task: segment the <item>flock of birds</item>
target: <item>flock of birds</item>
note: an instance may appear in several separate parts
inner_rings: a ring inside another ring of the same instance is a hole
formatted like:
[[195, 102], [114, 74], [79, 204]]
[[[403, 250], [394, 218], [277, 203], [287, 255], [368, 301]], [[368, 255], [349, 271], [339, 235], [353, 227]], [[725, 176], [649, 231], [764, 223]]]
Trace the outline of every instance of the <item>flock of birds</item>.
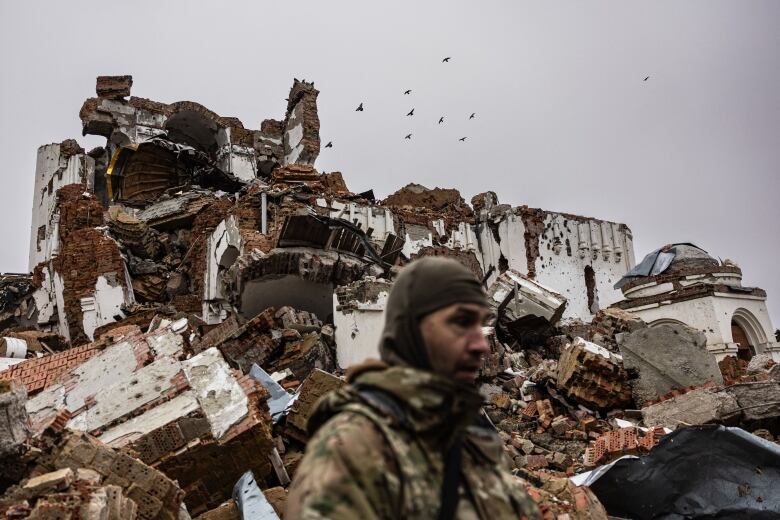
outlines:
[[[357, 112], [364, 112], [363, 102], [360, 103], [355, 110]], [[414, 116], [414, 112], [415, 108], [414, 107], [405, 115], [408, 117]], [[446, 57], [442, 59], [442, 63], [448, 63], [453, 57]], [[324, 148], [333, 148], [333, 144], [332, 141], [329, 141]], [[411, 140], [413, 134], [409, 133], [403, 138], [407, 140]], [[408, 89], [403, 92], [404, 95], [410, 95], [413, 91], [410, 89]], [[468, 118], [468, 120], [474, 119], [476, 117], [476, 113], [472, 113]], [[444, 121], [444, 116], [441, 116], [438, 121], [438, 124], [441, 125]], [[467, 140], [468, 136], [464, 136], [457, 140], [464, 142]], [[647, 76], [643, 80], [645, 83], [651, 76]]]
[[[355, 110], [357, 112], [364, 112], [363, 102], [361, 101]], [[415, 108], [414, 107], [405, 115], [408, 117], [414, 116], [414, 112]], [[449, 63], [452, 57], [446, 57], [442, 59], [442, 63]], [[438, 121], [439, 126], [444, 123], [445, 117], [441, 116]], [[409, 133], [403, 138], [407, 140], [411, 140], [413, 134]], [[410, 89], [408, 89], [403, 92], [404, 95], [410, 95], [413, 91]], [[324, 148], [332, 148], [333, 146], [332, 141], [329, 141]], [[468, 120], [474, 119], [476, 116], [476, 112], [470, 114]], [[467, 140], [468, 136], [464, 136], [459, 139], [459, 141], [464, 142]]]

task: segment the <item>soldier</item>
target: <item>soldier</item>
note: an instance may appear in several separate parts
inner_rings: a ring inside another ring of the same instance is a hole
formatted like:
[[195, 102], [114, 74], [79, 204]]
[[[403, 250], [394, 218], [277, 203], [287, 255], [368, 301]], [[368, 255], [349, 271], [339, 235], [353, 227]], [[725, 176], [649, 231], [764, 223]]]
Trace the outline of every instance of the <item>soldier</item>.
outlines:
[[426, 258], [409, 263], [400, 273], [390, 293], [380, 348], [381, 361], [368, 362], [347, 372], [348, 386], [322, 397], [308, 423], [311, 438], [290, 490], [285, 518], [289, 519], [474, 519], [493, 520], [539, 519], [539, 512], [503, 459], [502, 442], [480, 409], [483, 400], [475, 385], [482, 358], [490, 350], [481, 328], [490, 311], [481, 284], [467, 268], [452, 259]]

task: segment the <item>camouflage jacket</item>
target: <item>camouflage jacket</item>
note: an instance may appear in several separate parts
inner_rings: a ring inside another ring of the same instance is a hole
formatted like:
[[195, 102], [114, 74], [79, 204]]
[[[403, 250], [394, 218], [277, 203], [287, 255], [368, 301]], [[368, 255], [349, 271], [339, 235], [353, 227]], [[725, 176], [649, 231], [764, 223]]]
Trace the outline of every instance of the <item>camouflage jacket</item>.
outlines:
[[[494, 430], [473, 424], [479, 414], [482, 399], [472, 386], [452, 381], [429, 372], [406, 367], [384, 367], [359, 374], [351, 380], [352, 384], [325, 396], [319, 403], [309, 422], [310, 433], [316, 431], [296, 472], [287, 501], [286, 520], [303, 519], [436, 519], [439, 513], [445, 448], [459, 432], [463, 439], [462, 467], [456, 518], [491, 520], [539, 519], [538, 508], [527, 495], [520, 482], [507, 469], [500, 440]], [[377, 390], [390, 395], [398, 406], [388, 411], [387, 403], [373, 398]]]

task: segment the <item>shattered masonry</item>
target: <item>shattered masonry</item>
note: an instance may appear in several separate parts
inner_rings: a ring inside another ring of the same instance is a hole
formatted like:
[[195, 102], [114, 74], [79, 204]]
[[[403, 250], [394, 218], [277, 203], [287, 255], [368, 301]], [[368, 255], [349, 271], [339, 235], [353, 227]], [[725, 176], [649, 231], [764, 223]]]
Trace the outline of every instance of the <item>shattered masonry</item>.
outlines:
[[304, 453], [307, 420], [318, 397], [343, 385], [343, 371], [377, 355], [386, 302], [395, 276], [409, 261], [426, 256], [451, 256], [483, 280], [494, 316], [484, 330], [492, 351], [483, 361], [479, 379], [488, 417], [498, 427], [508, 459], [545, 518], [606, 519], [608, 515], [593, 492], [568, 477], [626, 454], [647, 454], [672, 428], [691, 423], [735, 424], [775, 442], [780, 396], [780, 353], [761, 289], [741, 287], [741, 270], [731, 261], [719, 262], [691, 244], [666, 245], [635, 266], [632, 232], [625, 224], [501, 203], [494, 191], [477, 194], [468, 204], [457, 190], [410, 184], [379, 201], [372, 192], [352, 193], [341, 172], [320, 172], [314, 167], [322, 144], [314, 83], [294, 80], [282, 119], [264, 119], [257, 130], [187, 100], [168, 104], [132, 96], [132, 76], [101, 76], [79, 112], [84, 134], [104, 136], [106, 145], [86, 152], [73, 138], [38, 148], [29, 250], [29, 273], [0, 275], [0, 515], [21, 518], [57, 515], [75, 518], [240, 518], [241, 502], [233, 499], [239, 484], [251, 483], [282, 518], [287, 487]]

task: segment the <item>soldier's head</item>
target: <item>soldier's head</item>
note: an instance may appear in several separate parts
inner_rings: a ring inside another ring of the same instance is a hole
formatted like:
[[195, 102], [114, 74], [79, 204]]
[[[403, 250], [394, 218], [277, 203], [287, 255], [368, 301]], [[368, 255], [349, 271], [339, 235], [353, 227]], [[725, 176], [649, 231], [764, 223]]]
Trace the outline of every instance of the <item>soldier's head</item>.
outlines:
[[385, 326], [380, 345], [380, 354], [383, 360], [392, 365], [405, 365], [427, 370], [462, 381], [474, 381], [478, 374], [482, 357], [489, 352], [489, 345], [482, 331], [482, 327], [490, 312], [484, 290], [471, 271], [455, 260], [439, 257], [427, 257], [411, 263], [402, 270], [395, 282], [388, 299]]

